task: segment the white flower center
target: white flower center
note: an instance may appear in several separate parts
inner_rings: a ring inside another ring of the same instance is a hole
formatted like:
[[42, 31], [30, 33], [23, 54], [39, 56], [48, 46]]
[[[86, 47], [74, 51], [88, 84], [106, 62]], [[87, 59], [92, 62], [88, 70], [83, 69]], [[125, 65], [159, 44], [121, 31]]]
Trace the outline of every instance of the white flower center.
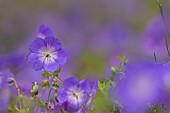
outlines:
[[83, 95], [83, 91], [79, 90], [78, 90], [71, 92], [70, 90], [68, 93], [69, 96], [68, 101], [71, 103], [76, 104], [80, 103], [83, 99], [84, 93]]
[[46, 46], [48, 47], [44, 47], [39, 50], [39, 54], [38, 54], [40, 61], [45, 63], [46, 64], [50, 64], [55, 63], [55, 61], [57, 58], [57, 52], [56, 52], [54, 47], [50, 46]]

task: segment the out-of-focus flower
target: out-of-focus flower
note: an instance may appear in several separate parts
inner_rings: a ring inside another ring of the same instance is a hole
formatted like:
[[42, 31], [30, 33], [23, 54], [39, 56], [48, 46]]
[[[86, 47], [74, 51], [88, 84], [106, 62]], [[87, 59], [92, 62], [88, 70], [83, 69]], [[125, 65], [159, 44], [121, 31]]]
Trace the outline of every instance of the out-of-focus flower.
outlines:
[[150, 21], [146, 27], [146, 28], [143, 35], [142, 34], [142, 39], [143, 45], [140, 49], [142, 50], [144, 54], [148, 55], [153, 56], [154, 51], [158, 56], [160, 56], [164, 58], [168, 57], [168, 55], [166, 49], [165, 37], [167, 37], [166, 34], [166, 29], [167, 31], [169, 28], [168, 29], [169, 24], [167, 25], [167, 29], [166, 28], [166, 27], [161, 16], [157, 16], [150, 20]]
[[163, 73], [159, 76], [161, 76], [160, 79], [162, 79], [162, 82], [159, 83], [162, 84], [162, 90], [160, 96], [160, 102], [163, 103], [163, 104], [168, 106], [169, 108], [170, 106], [170, 67], [167, 65], [158, 65], [161, 66], [162, 72]]
[[94, 91], [91, 88], [90, 84], [88, 80], [83, 80], [79, 82], [78, 82], [77, 78], [73, 77], [71, 77], [67, 79], [64, 82], [64, 88], [59, 90], [58, 93], [58, 101], [63, 104], [64, 104], [64, 106], [65, 110], [72, 113], [77, 112], [81, 109], [88, 100], [88, 95]]
[[47, 37], [43, 38], [45, 39], [40, 38], [36, 38], [29, 46], [29, 48], [31, 52], [29, 56], [28, 57], [28, 62], [30, 62], [31, 63], [34, 70], [41, 70], [42, 68], [47, 71], [49, 72], [53, 72], [57, 70], [61, 64], [62, 65], [65, 64], [67, 58], [66, 55], [66, 51], [61, 45], [60, 41], [57, 39], [51, 36]]
[[2, 69], [3, 68], [7, 68], [11, 70], [12, 72], [16, 72], [20, 69], [22, 64], [23, 64], [24, 60], [24, 55], [22, 55], [18, 53], [11, 53], [13, 54], [1, 55], [0, 58], [0, 68]]
[[135, 64], [130, 64], [127, 66], [127, 70], [125, 73], [125, 78], [121, 80], [113, 91], [115, 98], [124, 106], [127, 113], [135, 113], [139, 111], [143, 111], [148, 108], [147, 107], [148, 105], [158, 101], [159, 100], [158, 96], [159, 97], [161, 89], [161, 79], [160, 79], [162, 71], [160, 70], [159, 66], [157, 66], [153, 64], [145, 63], [147, 64], [141, 63], [137, 63]]
[[37, 33], [37, 38], [43, 38], [44, 40], [44, 38], [49, 36], [53, 36], [53, 32], [52, 31], [49, 27], [44, 25], [40, 25], [38, 35]]
[[[131, 37], [135, 37], [131, 35], [133, 34], [131, 33], [133, 33], [130, 27], [125, 25], [119, 24], [112, 24], [110, 25], [109, 23], [109, 25], [103, 28], [99, 31], [98, 31], [94, 37], [94, 38], [91, 39], [91, 44], [92, 42], [91, 46], [93, 46], [90, 48], [96, 52], [102, 53], [101, 52], [103, 53], [101, 54], [109, 54], [114, 52], [118, 52], [121, 53], [123, 51], [127, 50], [128, 47], [129, 49], [131, 45], [128, 41]], [[135, 40], [130, 40], [133, 41]], [[120, 50], [121, 48], [121, 52]]]

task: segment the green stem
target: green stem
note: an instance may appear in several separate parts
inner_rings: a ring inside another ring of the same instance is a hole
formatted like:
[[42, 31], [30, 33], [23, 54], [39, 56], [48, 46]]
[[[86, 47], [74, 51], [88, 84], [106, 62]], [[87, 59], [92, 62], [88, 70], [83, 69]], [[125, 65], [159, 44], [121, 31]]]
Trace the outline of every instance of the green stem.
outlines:
[[50, 89], [50, 90], [48, 94], [48, 102], [50, 99], [50, 95], [52, 91], [52, 90], [56, 90], [57, 89], [53, 87], [51, 88]]
[[16, 80], [14, 80], [14, 84], [18, 94], [19, 102], [20, 109], [22, 109], [22, 105], [20, 97], [21, 93], [21, 90], [18, 86]]
[[158, 4], [161, 15], [165, 26], [166, 31], [165, 31], [167, 34], [169, 39], [170, 38], [170, 34], [168, 30], [167, 24], [165, 19], [163, 10], [162, 6], [162, 2], [161, 4], [159, 0], [156, 0], [157, 4]]
[[42, 98], [43, 97], [46, 91], [46, 86], [41, 96], [39, 97]]

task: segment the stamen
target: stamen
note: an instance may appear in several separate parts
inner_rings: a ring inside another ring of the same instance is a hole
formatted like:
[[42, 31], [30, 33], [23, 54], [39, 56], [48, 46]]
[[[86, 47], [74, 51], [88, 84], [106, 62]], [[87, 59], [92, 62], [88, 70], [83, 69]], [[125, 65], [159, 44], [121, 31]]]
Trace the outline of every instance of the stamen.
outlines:
[[54, 63], [56, 58], [57, 58], [57, 55], [55, 54], [57, 54], [54, 48], [49, 46], [46, 47], [41, 49], [40, 48], [39, 54], [40, 58], [39, 59], [46, 64], [50, 64]]
[[45, 58], [46, 57], [50, 57], [50, 54], [46, 54]]

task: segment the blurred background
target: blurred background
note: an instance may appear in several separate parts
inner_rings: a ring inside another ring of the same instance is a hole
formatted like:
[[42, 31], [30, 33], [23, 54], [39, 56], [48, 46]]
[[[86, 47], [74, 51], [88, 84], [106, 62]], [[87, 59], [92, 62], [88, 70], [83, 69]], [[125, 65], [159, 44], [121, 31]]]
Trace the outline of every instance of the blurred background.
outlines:
[[94, 76], [102, 77], [111, 75], [110, 67], [119, 63], [116, 56], [122, 55], [127, 57], [129, 61], [142, 60], [154, 62], [154, 58], [153, 54], [155, 51], [158, 62], [168, 61], [168, 55], [166, 50], [165, 41], [166, 30], [169, 30], [170, 26], [169, 16], [170, 14], [170, 1], [166, 0], [161, 1], [163, 4], [163, 9], [167, 25], [167, 29], [165, 29], [160, 13], [158, 4], [157, 4], [156, 0], [88, 0], [0, 0], [0, 63], [6, 61], [6, 64], [11, 66], [10, 70], [20, 79], [24, 79], [26, 80], [34, 78], [35, 82], [35, 76], [40, 78], [39, 72], [34, 72], [30, 66], [25, 66], [26, 58], [29, 53], [28, 46], [30, 43], [36, 36], [40, 24], [44, 24], [48, 26], [52, 29], [56, 36], [63, 44], [67, 51], [68, 56], [67, 63], [62, 68], [61, 78], [65, 79], [66, 77], [74, 75], [83, 78]]

